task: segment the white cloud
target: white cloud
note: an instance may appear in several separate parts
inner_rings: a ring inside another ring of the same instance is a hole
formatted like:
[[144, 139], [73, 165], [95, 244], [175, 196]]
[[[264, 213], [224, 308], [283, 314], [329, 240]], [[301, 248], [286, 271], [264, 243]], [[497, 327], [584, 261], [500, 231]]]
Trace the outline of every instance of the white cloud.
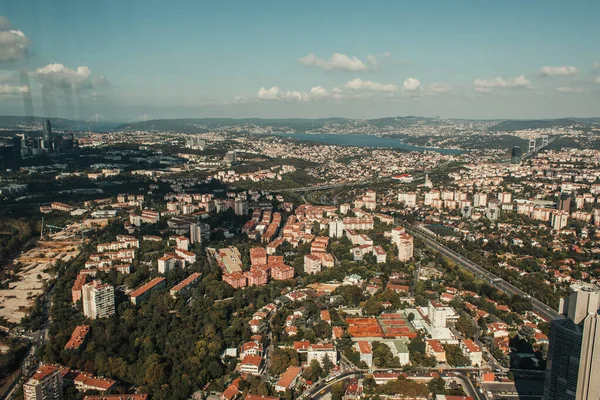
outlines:
[[5, 16], [0, 16], [0, 62], [8, 62], [15, 61], [25, 56], [27, 52], [27, 47], [29, 44], [29, 40], [22, 31], [11, 29], [10, 21]]
[[593, 68], [596, 70], [600, 70], [600, 62], [594, 62], [593, 64]]
[[599, 76], [595, 78], [594, 82], [596, 83], [600, 83], [600, 76]]
[[6, 85], [0, 85], [0, 97], [5, 97], [24, 94], [29, 92], [29, 86], [25, 85], [18, 86]]
[[583, 90], [582, 88], [570, 87], [558, 87], [555, 89], [557, 92], [568, 93], [579, 93], [583, 92]]
[[55, 88], [76, 90], [83, 89], [89, 89], [95, 86], [100, 86], [107, 85], [108, 81], [103, 77], [92, 77], [90, 69], [86, 66], [80, 66], [75, 69], [68, 68], [62, 64], [54, 63], [56, 64], [49, 64], [36, 70], [41, 83], [44, 88], [51, 89]]
[[421, 85], [420, 81], [417, 79], [411, 77], [407, 79], [406, 79], [403, 84], [403, 90], [407, 92], [414, 92], [419, 90]]
[[573, 66], [545, 66], [541, 68], [540, 74], [543, 76], [569, 76], [577, 74], [577, 68]]
[[376, 82], [368, 80], [364, 80], [357, 78], [346, 83], [343, 87], [345, 89], [355, 91], [385, 92], [392, 93], [398, 91], [398, 87], [394, 84], [383, 84]]
[[303, 57], [299, 58], [299, 62], [305, 65], [312, 66], [317, 66], [327, 71], [334, 71], [336, 70], [357, 72], [375, 68], [380, 64], [382, 60], [388, 57], [390, 52], [376, 55], [368, 55], [366, 58], [366, 62], [354, 56], [351, 57], [345, 54], [335, 52], [328, 60], [321, 59], [313, 53], [311, 53]]
[[317, 102], [329, 100], [333, 95], [320, 86], [313, 87], [309, 92], [289, 91], [281, 90], [278, 86], [274, 86], [266, 90], [263, 86], [258, 92], [258, 96], [260, 100], [269, 101], [277, 101], [302, 103], [312, 101]]
[[510, 78], [506, 79], [499, 77], [494, 78], [486, 80], [487, 79], [474, 79], [475, 91], [478, 93], [489, 93], [492, 89], [499, 88], [530, 88], [530, 81], [522, 75], [515, 78]]
[[453, 89], [452, 87], [448, 85], [440, 83], [433, 83], [423, 88], [423, 90], [426, 94], [434, 96], [439, 96], [450, 93], [454, 90]]

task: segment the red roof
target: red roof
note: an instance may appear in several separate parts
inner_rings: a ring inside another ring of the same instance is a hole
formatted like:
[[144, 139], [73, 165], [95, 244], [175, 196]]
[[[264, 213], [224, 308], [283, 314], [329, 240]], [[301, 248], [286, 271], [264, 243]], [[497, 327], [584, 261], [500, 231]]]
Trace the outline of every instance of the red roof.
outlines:
[[372, 354], [372, 349], [369, 343], [370, 342], [362, 341], [358, 341], [357, 343], [361, 354]]
[[276, 385], [282, 387], [288, 388], [296, 378], [297, 378], [301, 371], [301, 367], [291, 366], [281, 375], [281, 376]]
[[248, 355], [244, 357], [242, 361], [242, 365], [245, 364], [251, 364], [257, 367], [259, 367], [260, 366], [262, 362], [262, 358], [260, 356]]
[[153, 279], [149, 282], [143, 285], [131, 293], [131, 297], [137, 297], [149, 290], [150, 290], [162, 282], [165, 281], [165, 277], [158, 277]]
[[32, 379], [39, 381], [40, 381], [47, 377], [53, 373], [58, 370], [58, 368], [53, 366], [47, 365], [42, 365], [36, 372], [32, 377]]
[[78, 349], [83, 343], [86, 337], [90, 330], [90, 325], [82, 325], [76, 327], [72, 333], [70, 340], [65, 344], [65, 349]]

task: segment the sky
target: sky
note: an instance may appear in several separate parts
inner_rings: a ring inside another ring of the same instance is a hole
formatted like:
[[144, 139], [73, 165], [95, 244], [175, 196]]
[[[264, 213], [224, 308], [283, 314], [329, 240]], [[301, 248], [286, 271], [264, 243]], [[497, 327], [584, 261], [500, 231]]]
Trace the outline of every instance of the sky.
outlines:
[[4, 0], [0, 20], [0, 115], [31, 115], [89, 120], [97, 117], [104, 121], [134, 121], [146, 118], [219, 117], [306, 118], [329, 117], [370, 118], [407, 115], [481, 119], [518, 118], [600, 117], [600, 32], [598, 28], [599, 0], [420, 0], [363, 1], [311, 0], [168, 1], [141, 0], [70, 1]]

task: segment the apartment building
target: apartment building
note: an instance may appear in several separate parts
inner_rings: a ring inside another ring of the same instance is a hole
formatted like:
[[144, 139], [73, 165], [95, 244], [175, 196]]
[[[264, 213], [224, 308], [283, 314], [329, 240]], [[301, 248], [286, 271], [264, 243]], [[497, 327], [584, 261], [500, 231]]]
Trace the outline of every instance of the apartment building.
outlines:
[[115, 314], [115, 309], [114, 288], [108, 284], [103, 284], [100, 280], [95, 280], [92, 282], [82, 286], [83, 312], [87, 318], [92, 319], [105, 318]]
[[24, 400], [59, 400], [63, 398], [63, 387], [61, 371], [57, 367], [46, 365], [42, 365], [36, 372], [23, 386]]

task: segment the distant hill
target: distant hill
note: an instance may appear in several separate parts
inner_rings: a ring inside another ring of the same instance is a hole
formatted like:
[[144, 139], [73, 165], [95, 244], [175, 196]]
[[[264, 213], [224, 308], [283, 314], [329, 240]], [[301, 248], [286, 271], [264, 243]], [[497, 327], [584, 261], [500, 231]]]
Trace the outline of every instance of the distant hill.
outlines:
[[591, 119], [580, 119], [580, 121], [576, 121], [572, 119], [553, 119], [551, 120], [505, 120], [489, 128], [488, 131], [493, 132], [510, 132], [519, 130], [551, 128], [556, 127], [567, 127], [584, 123]]
[[[29, 130], [42, 129], [44, 122], [47, 119], [43, 117], [11, 116], [0, 116], [0, 127], [8, 129], [25, 130]], [[82, 122], [61, 118], [47, 118], [51, 121], [52, 127], [61, 130], [68, 129], [72, 126]]]

